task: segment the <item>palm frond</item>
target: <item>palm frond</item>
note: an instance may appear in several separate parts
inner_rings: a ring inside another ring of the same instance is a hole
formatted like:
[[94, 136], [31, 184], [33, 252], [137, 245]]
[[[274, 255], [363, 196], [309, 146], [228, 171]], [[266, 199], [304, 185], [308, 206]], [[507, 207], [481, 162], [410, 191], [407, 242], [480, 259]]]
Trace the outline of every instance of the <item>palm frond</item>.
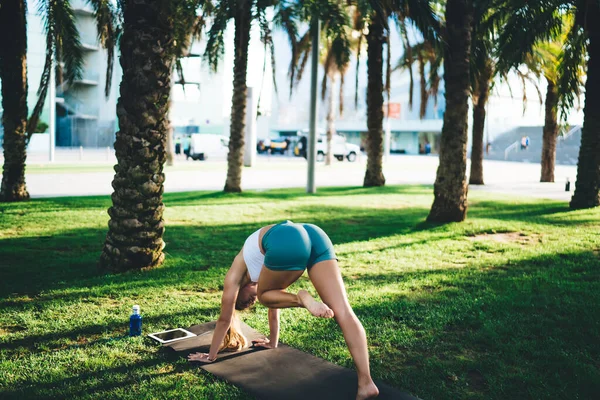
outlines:
[[80, 41], [75, 16], [69, 1], [49, 0], [50, 12], [48, 16], [48, 24], [53, 25], [54, 45], [59, 51], [62, 57], [60, 61], [65, 62], [65, 73], [66, 81], [70, 83], [82, 76], [84, 64], [83, 52]]
[[272, 72], [272, 81], [274, 90], [276, 95], [278, 94], [277, 77], [276, 72], [277, 70], [276, 65], [275, 50], [273, 40], [272, 42], [271, 40], [269, 49], [270, 51], [270, 56]]
[[407, 67], [409, 74], [409, 109], [412, 110], [413, 103], [414, 99], [414, 78], [412, 66], [414, 60], [413, 57], [413, 51], [408, 36], [408, 32], [404, 20], [400, 18], [396, 18], [398, 28], [400, 29], [402, 41], [403, 43], [404, 53], [403, 55], [404, 63]]
[[307, 62], [310, 57], [312, 46], [312, 42], [310, 36], [310, 29], [308, 29], [299, 42], [298, 48], [299, 52], [299, 57], [298, 61], [297, 66], [295, 64], [294, 68], [296, 71], [296, 81], [290, 83], [296, 85], [297, 85], [302, 78]]
[[550, 40], [560, 34], [564, 22], [563, 17], [565, 10], [560, 0], [547, 0], [542, 8], [538, 3], [519, 0], [507, 1], [505, 5], [498, 7], [497, 13], [502, 13], [509, 16], [503, 25], [501, 33], [498, 38], [497, 57], [497, 68], [500, 73], [505, 73], [523, 63], [526, 55], [531, 53], [536, 43]]
[[358, 96], [359, 76], [360, 60], [362, 44], [363, 35], [361, 33], [358, 38], [358, 44], [356, 58], [355, 84], [355, 91], [354, 100], [355, 108], [357, 108], [358, 102]]
[[118, 8], [114, 6], [112, 2], [108, 0], [87, 0], [94, 10], [94, 15], [96, 22], [99, 43], [107, 52], [107, 63], [105, 89], [105, 97], [109, 97], [111, 88], [115, 57], [115, 51], [122, 24], [122, 17], [119, 13]]
[[441, 80], [441, 76], [439, 74], [439, 68], [435, 68], [430, 71], [430, 87], [428, 95], [434, 99], [433, 108], [434, 106], [434, 112], [438, 113], [437, 112], [438, 105], [438, 101], [439, 85]]
[[426, 41], [430, 41], [432, 42], [438, 40], [441, 27], [440, 22], [433, 10], [430, 1], [414, 0], [396, 0], [397, 2], [396, 8], [402, 10], [406, 10], [404, 17], [408, 17], [413, 24], [418, 28]]
[[53, 62], [53, 49], [52, 34], [52, 29], [49, 29], [46, 39], [46, 45], [47, 47], [44, 65], [41, 76], [37, 94], [38, 98], [31, 115], [27, 123], [27, 136], [29, 140], [35, 131], [45, 102], [50, 82], [50, 74]]
[[179, 78], [177, 82], [177, 83], [181, 85], [184, 92], [185, 94], [185, 87], [186, 83], [183, 68], [181, 61], [181, 58], [176, 58], [175, 63], [175, 68], [177, 72], [177, 74]]
[[559, 58], [558, 69], [558, 82], [559, 106], [562, 118], [566, 119], [568, 113], [575, 105], [575, 99], [578, 100], [581, 93], [582, 84], [583, 66], [586, 62], [587, 38], [583, 28], [578, 25], [573, 25], [568, 35], [562, 54]]
[[437, 56], [432, 60], [430, 60], [429, 83], [429, 87], [428, 96], [433, 97], [434, 101], [434, 110], [437, 110], [438, 102], [439, 85], [441, 80], [441, 77], [439, 73], [443, 60], [443, 56], [439, 53], [435, 53], [435, 49], [433, 53]]
[[340, 116], [342, 116], [344, 111], [344, 87], [346, 71], [342, 71], [340, 74], [340, 78], [339, 99], [339, 112]]
[[50, 83], [50, 72], [54, 65], [55, 54], [59, 54], [65, 65], [64, 75], [69, 83], [81, 78], [84, 64], [83, 53], [79, 38], [79, 33], [76, 27], [74, 14], [69, 1], [45, 0], [38, 3], [38, 11], [44, 22], [44, 28], [46, 32], [46, 54], [37, 94], [38, 98], [27, 125], [28, 138], [32, 135], [37, 126], [47, 95]]
[[204, 57], [208, 63], [211, 69], [215, 72], [218, 70], [219, 62], [223, 58], [225, 50], [224, 41], [225, 30], [226, 30], [228, 21], [233, 17], [228, 1], [220, 1], [214, 9], [213, 15], [212, 24], [207, 36], [208, 36]]
[[342, 3], [337, 1], [319, 2], [318, 13], [317, 17], [324, 21], [323, 29], [326, 37], [331, 38], [332, 42], [331, 45], [338, 71], [344, 69], [349, 62], [350, 56], [350, 41], [348, 37], [347, 29], [350, 25], [350, 18]]
[[333, 55], [333, 61], [335, 61], [335, 66], [338, 72], [339, 71], [346, 69], [350, 61], [351, 45], [345, 32], [333, 37], [333, 40], [331, 42], [331, 51]]
[[327, 93], [327, 85], [329, 77], [334, 74], [333, 65], [334, 54], [332, 46], [329, 42], [326, 48], [326, 53], [325, 57], [323, 61], [323, 68], [324, 72], [322, 81], [321, 86], [321, 100], [325, 100]]
[[[277, 7], [273, 20], [274, 26], [282, 30], [286, 33], [291, 50], [292, 55], [288, 73], [290, 81], [290, 98], [292, 93], [297, 65], [300, 56], [299, 52], [298, 37], [298, 32], [297, 21], [299, 17], [297, 14], [298, 9], [287, 2], [282, 1], [279, 7]], [[272, 55], [272, 61], [274, 64], [274, 52]], [[275, 80], [275, 74], [273, 76]]]
[[387, 111], [386, 116], [387, 114], [389, 119], [390, 104], [391, 94], [391, 56], [390, 35], [390, 31], [388, 28], [386, 36], [386, 73], [385, 90], [387, 97]]
[[262, 99], [262, 89], [266, 72], [267, 58], [270, 54], [272, 73], [273, 86], [276, 96], [278, 92], [276, 78], [276, 73], [275, 54], [272, 33], [269, 22], [266, 16], [266, 9], [264, 8], [271, 4], [272, 0], [264, 0], [257, 5], [257, 13], [256, 17], [258, 20], [261, 33], [261, 41], [263, 44], [264, 55], [261, 85], [258, 101], [257, 112], [259, 112], [261, 97]]

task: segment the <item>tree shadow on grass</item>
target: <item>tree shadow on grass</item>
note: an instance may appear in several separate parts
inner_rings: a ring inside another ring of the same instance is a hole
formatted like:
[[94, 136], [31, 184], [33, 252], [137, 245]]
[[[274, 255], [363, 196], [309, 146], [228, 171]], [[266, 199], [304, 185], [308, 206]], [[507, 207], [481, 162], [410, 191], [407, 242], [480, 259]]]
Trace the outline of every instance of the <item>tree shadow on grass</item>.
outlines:
[[[375, 288], [398, 282], [404, 290], [396, 294], [373, 295], [372, 301], [354, 306], [354, 310], [367, 329], [373, 351], [372, 358], [388, 360], [396, 356], [397, 364], [391, 361], [373, 365], [374, 376], [381, 374], [391, 382], [425, 398], [447, 399], [464, 398], [466, 386], [485, 398], [591, 398], [600, 388], [594, 361], [600, 339], [600, 320], [594, 315], [600, 304], [600, 273], [597, 269], [598, 257], [590, 251], [532, 257], [506, 265], [410, 272], [397, 274], [371, 274], [358, 277], [359, 282]], [[317, 337], [326, 333], [320, 331], [311, 333]]]
[[8, 215], [13, 214], [23, 215], [31, 213], [56, 212], [69, 210], [72, 211], [98, 210], [107, 210], [111, 205], [111, 200], [109, 196], [84, 196], [80, 197], [43, 198], [34, 199], [26, 202], [8, 203], [0, 203], [0, 215], [4, 214]]
[[561, 202], [547, 200], [522, 202], [513, 203], [505, 201], [495, 201], [488, 200], [484, 201], [475, 201], [469, 206], [468, 213], [468, 218], [475, 218], [492, 219], [506, 221], [524, 222], [557, 226], [570, 226], [594, 223], [599, 223], [598, 215], [586, 216], [595, 211], [584, 210], [577, 215], [577, 211], [570, 209], [568, 205]]
[[[0, 240], [0, 257], [3, 261], [0, 271], [4, 278], [0, 284], [0, 298], [12, 295], [35, 295], [41, 292], [56, 289], [81, 288], [122, 283], [156, 286], [172, 284], [178, 278], [177, 273], [197, 272], [202, 278], [202, 272], [217, 268], [228, 268], [249, 234], [260, 227], [281, 220], [267, 220], [242, 224], [199, 226], [195, 225], [177, 225], [166, 228], [165, 238], [168, 267], [148, 271], [123, 274], [107, 274], [97, 268], [97, 262], [107, 229], [84, 228], [62, 231], [58, 234], [41, 237], [23, 237]], [[418, 208], [403, 209], [401, 213], [394, 210], [384, 209], [371, 212], [358, 208], [331, 208], [330, 218], [315, 220], [310, 218], [311, 206], [295, 208], [295, 215], [301, 216], [304, 222], [316, 223], [328, 232], [333, 242], [339, 244], [367, 240], [428, 229], [436, 229], [435, 225], [419, 223], [424, 210]]]
[[[41, 334], [35, 334], [16, 339], [9, 339], [2, 343], [2, 349], [10, 356], [13, 352], [20, 355], [23, 351], [40, 352], [39, 346], [43, 344], [43, 353], [72, 347], [83, 348], [122, 339], [128, 336], [128, 320], [114, 318], [102, 324], [92, 324], [73, 329]], [[220, 310], [220, 305], [216, 304], [211, 307], [195, 307], [184, 311], [165, 314], [144, 314], [144, 326], [160, 326], [159, 331], [168, 329], [181, 328], [186, 328], [190, 325], [207, 322], [212, 319], [206, 316], [217, 316]], [[175, 321], [179, 321], [193, 318], [187, 326], [175, 326]], [[64, 341], [81, 341], [76, 345], [65, 345]], [[103, 338], [107, 333], [114, 335], [110, 338]]]
[[[31, 399], [54, 398], [80, 398], [84, 393], [93, 394], [93, 398], [113, 398], [115, 389], [128, 395], [143, 398], [165, 398], [168, 389], [176, 390], [177, 398], [189, 398], [189, 394], [182, 392], [179, 383], [180, 375], [188, 371], [199, 371], [208, 386], [214, 387], [214, 393], [204, 393], [205, 396], [225, 396], [229, 399], [252, 399], [253, 397], [236, 389], [223, 390], [223, 381], [190, 363], [184, 362], [174, 362], [168, 354], [160, 352], [155, 354], [152, 358], [130, 364], [125, 364], [110, 368], [102, 368], [92, 372], [75, 374], [68, 377], [41, 383], [39, 377], [32, 378], [8, 390], [0, 390], [0, 396], [4, 399]], [[150, 382], [156, 378], [171, 376], [168, 386], [161, 382], [157, 388], [149, 390]], [[146, 384], [142, 388], [138, 387], [142, 381]], [[146, 390], [151, 393], [142, 393]]]
[[[0, 297], [37, 294], [43, 291], [72, 288], [85, 289], [72, 296], [83, 296], [86, 289], [118, 283], [144, 286], [172, 285], [178, 273], [194, 274], [200, 282], [208, 276], [222, 275], [242, 246], [247, 236], [259, 227], [281, 221], [271, 217], [267, 209], [255, 222], [207, 225], [168, 225], [165, 234], [167, 260], [166, 267], [150, 271], [116, 275], [107, 274], [97, 269], [97, 262], [106, 234], [106, 228], [85, 228], [68, 230], [40, 237], [19, 237], [0, 240], [0, 272], [3, 278], [0, 284]], [[423, 242], [459, 237], [460, 233], [452, 234], [452, 225], [441, 225], [424, 222], [429, 210], [425, 207], [404, 206], [400, 196], [398, 207], [388, 204], [381, 208], [367, 203], [362, 206], [339, 206], [303, 204], [291, 207], [288, 214], [293, 221], [314, 223], [322, 227], [336, 245], [410, 234], [425, 231], [436, 232], [436, 238], [419, 239]], [[474, 204], [469, 211], [470, 217], [504, 221], [521, 221], [529, 223], [556, 225], [598, 224], [597, 218], [588, 211], [578, 214], [570, 213], [568, 208], [555, 202], [508, 203], [501, 201], [482, 201]], [[0, 205], [0, 210], [16, 212], [22, 207], [41, 213], [62, 210], [92, 209], [103, 212], [110, 201], [108, 197], [89, 197], [85, 198], [43, 199], [17, 205]], [[320, 196], [342, 196], [372, 194], [398, 194], [425, 193], [422, 186], [393, 186], [375, 189], [357, 188], [328, 188], [321, 191]], [[205, 203], [206, 199], [212, 199], [218, 205], [240, 197], [219, 192], [165, 194], [165, 201], [175, 204]], [[251, 192], [240, 195], [253, 199], [268, 200], [306, 196], [302, 191], [284, 191]], [[18, 216], [10, 216], [18, 222]]]
[[[381, 274], [366, 274], [355, 280], [365, 285], [364, 289], [402, 282], [408, 290], [402, 294], [373, 292], [368, 300], [361, 294], [361, 302], [352, 306], [369, 334], [372, 359], [380, 360], [372, 365], [373, 376], [427, 398], [451, 399], [467, 397], [467, 392], [488, 398], [536, 398], [567, 397], [592, 398], [599, 388], [591, 365], [599, 339], [598, 319], [593, 315], [600, 305], [600, 276], [597, 267], [597, 255], [589, 251], [536, 256], [506, 265], [502, 263], [485, 267], [474, 265], [466, 268], [426, 270]], [[114, 389], [156, 377], [155, 368], [172, 364], [159, 352], [136, 364], [88, 372], [51, 382], [40, 382], [38, 378], [31, 378], [18, 388], [4, 391], [2, 397], [75, 397], [82, 392], [107, 393]], [[308, 351], [318, 356], [328, 353], [321, 348], [336, 342], [332, 336], [333, 321], [316, 320], [310, 329], [296, 321], [286, 321], [284, 328], [299, 330], [295, 340], [305, 343]], [[56, 335], [39, 335], [8, 342], [8, 350], [18, 352], [22, 347], [35, 352], [37, 343], [42, 343], [47, 351], [56, 350], [51, 341]], [[80, 336], [122, 328], [122, 322], [112, 321], [105, 326], [93, 325], [62, 333], [62, 337], [75, 340]], [[168, 374], [176, 374], [195, 367], [177, 364]], [[156, 316], [156, 321], [170, 321], [182, 312]], [[202, 313], [214, 313], [218, 307], [210, 307]], [[338, 328], [335, 333], [344, 345]], [[89, 345], [103, 345], [102, 340]]]

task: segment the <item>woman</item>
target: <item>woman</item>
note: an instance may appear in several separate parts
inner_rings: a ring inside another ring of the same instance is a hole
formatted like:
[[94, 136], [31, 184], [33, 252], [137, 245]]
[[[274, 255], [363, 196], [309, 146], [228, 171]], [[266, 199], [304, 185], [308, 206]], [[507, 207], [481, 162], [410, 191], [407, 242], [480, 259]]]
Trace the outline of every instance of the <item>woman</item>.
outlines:
[[[235, 310], [242, 310], [254, 304], [257, 298], [264, 305], [269, 308], [268, 313], [270, 332], [269, 339], [258, 340], [253, 345], [269, 348], [277, 348], [279, 333], [279, 308], [303, 307], [316, 317], [330, 318], [334, 317], [341, 328], [358, 372], [358, 390], [356, 399], [372, 398], [378, 396], [378, 390], [370, 375], [366, 335], [363, 327], [353, 311], [348, 301], [334, 249], [331, 241], [324, 231], [315, 225], [287, 222], [261, 228], [248, 237], [243, 248], [235, 258], [225, 277], [220, 316], [215, 328], [209, 353], [194, 353], [187, 358], [191, 361], [210, 362], [215, 361], [219, 350], [226, 348], [233, 349], [240, 349], [246, 345], [246, 340], [237, 330], [234, 316]], [[301, 290], [296, 294], [284, 291], [302, 275], [307, 268], [309, 277], [323, 302], [316, 301], [306, 290]]]

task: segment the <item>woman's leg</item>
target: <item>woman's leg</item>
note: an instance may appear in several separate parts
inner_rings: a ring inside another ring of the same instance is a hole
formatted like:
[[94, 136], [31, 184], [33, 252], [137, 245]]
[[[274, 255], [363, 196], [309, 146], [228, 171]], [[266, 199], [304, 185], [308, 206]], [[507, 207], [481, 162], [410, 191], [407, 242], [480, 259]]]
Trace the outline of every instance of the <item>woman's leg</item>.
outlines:
[[298, 271], [273, 271], [263, 266], [258, 282], [257, 295], [260, 303], [270, 308], [279, 308], [302, 307], [306, 308], [315, 316], [328, 318], [333, 317], [333, 313], [331, 309], [324, 304], [314, 300], [310, 294], [304, 290], [299, 291], [298, 294], [289, 293], [284, 290], [297, 280], [303, 274], [304, 270]]
[[322, 301], [334, 311], [335, 318], [341, 329], [348, 347], [356, 366], [358, 374], [358, 390], [357, 399], [364, 399], [373, 397], [378, 394], [378, 390], [373, 381], [370, 374], [366, 334], [362, 325], [354, 313], [348, 301], [340, 270], [336, 260], [327, 260], [315, 264], [309, 271], [309, 276]]

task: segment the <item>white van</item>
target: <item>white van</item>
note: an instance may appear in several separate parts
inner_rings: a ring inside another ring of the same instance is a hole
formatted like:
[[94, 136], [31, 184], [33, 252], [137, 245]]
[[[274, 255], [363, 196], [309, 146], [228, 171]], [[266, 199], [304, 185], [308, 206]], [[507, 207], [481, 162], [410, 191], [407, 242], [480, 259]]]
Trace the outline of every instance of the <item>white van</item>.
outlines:
[[189, 151], [186, 158], [191, 158], [194, 160], [205, 160], [208, 158], [227, 158], [229, 139], [223, 135], [213, 134], [202, 134], [200, 133], [191, 135]]
[[[345, 137], [335, 133], [332, 138], [332, 148], [334, 156], [337, 160], [342, 161], [346, 159], [350, 162], [355, 162], [360, 154], [361, 154], [360, 147], [354, 144], [348, 143]], [[326, 134], [320, 133], [317, 141], [316, 148], [317, 152], [316, 161], [320, 162], [324, 161], [327, 150], [327, 138]], [[301, 133], [299, 131], [300, 140], [298, 140], [294, 150], [294, 155], [306, 158], [306, 149], [303, 148], [307, 146], [307, 141], [308, 131], [306, 130]]]
[[[350, 162], [355, 162], [360, 152], [360, 147], [354, 144], [348, 143], [347, 142], [345, 137], [340, 135], [334, 134], [332, 138], [332, 148], [334, 157], [341, 161], [345, 158]], [[317, 154], [316, 161], [320, 162], [324, 161], [327, 150], [327, 139], [326, 135], [320, 135], [316, 146], [317, 150]]]

